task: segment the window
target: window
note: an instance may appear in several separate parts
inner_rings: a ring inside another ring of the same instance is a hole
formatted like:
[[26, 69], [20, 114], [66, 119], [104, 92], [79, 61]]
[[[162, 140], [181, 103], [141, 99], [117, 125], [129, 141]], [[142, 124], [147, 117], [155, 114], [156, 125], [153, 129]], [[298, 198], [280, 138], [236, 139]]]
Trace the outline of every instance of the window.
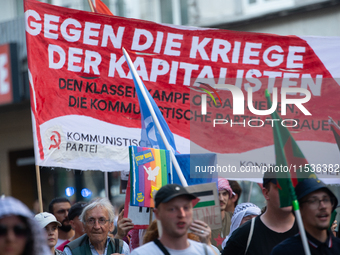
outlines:
[[243, 13], [246, 14], [257, 14], [271, 12], [275, 11], [279, 11], [279, 10], [294, 6], [294, 0], [242, 0], [243, 9]]
[[172, 1], [164, 0], [160, 0], [161, 18], [161, 22], [164, 23], [172, 24], [173, 22], [173, 14]]
[[187, 0], [170, 0], [172, 1], [166, 0], [159, 0], [160, 5], [160, 9], [161, 21], [163, 23], [173, 24], [177, 25], [188, 24], [188, 5]]

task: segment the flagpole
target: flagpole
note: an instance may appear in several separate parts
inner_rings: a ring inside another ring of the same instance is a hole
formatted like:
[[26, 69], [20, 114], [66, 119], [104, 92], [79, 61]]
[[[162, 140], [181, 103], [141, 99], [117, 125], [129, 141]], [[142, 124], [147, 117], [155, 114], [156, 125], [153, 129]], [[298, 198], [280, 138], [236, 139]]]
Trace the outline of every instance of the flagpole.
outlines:
[[92, 0], [88, 0], [88, 3], [90, 7], [91, 11], [91, 12], [95, 12], [93, 5], [93, 4]]
[[[295, 215], [301, 237], [302, 242], [305, 253], [305, 255], [311, 255], [307, 239], [306, 234], [303, 223], [299, 207], [299, 204], [296, 195], [295, 191], [290, 178], [289, 177], [289, 182], [290, 182], [289, 186], [291, 195], [292, 195], [293, 199], [292, 203]], [[290, 173], [289, 174], [290, 176]]]
[[337, 145], [340, 151], [340, 137], [339, 139], [340, 132], [340, 128], [336, 122], [329, 116], [329, 118], [328, 122], [330, 126], [330, 130], [331, 130], [333, 134]]
[[176, 158], [168, 141], [162, 129], [158, 119], [156, 115], [149, 99], [143, 86], [139, 76], [128, 54], [124, 48], [122, 48], [123, 52], [124, 55], [127, 61], [131, 71], [136, 79], [136, 81], [142, 93], [147, 105], [152, 117], [159, 132], [166, 148], [166, 149], [170, 151], [170, 156], [175, 168], [181, 182], [184, 187], [188, 186], [187, 181], [186, 181], [178, 163]]
[[[311, 255], [307, 239], [306, 234], [303, 223], [299, 207], [299, 204], [296, 195], [295, 190], [292, 183], [290, 171], [285, 174], [288, 176], [286, 176], [288, 183], [289, 188], [289, 192], [292, 198], [292, 204], [295, 215], [296, 222], [297, 222], [304, 250], [305, 254], [306, 255]], [[271, 102], [270, 95], [267, 89], [265, 91], [265, 96], [268, 102], [269, 106], [270, 109], [272, 104]], [[274, 125], [274, 129], [275, 129], [277, 133], [279, 133], [279, 129], [278, 131], [276, 125]], [[279, 143], [281, 144], [281, 147], [283, 147], [283, 143], [281, 139], [279, 139]], [[288, 165], [286, 161], [283, 164]]]

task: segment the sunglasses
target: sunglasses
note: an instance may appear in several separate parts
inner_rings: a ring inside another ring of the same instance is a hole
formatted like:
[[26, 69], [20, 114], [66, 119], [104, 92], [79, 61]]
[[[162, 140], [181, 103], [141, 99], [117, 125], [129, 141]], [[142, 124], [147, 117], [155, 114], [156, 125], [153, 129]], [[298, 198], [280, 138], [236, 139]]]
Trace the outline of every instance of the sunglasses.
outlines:
[[12, 226], [14, 227], [9, 227], [5, 225], [0, 225], [0, 237], [8, 236], [7, 235], [10, 229], [12, 229], [12, 230], [17, 237], [26, 237], [28, 234], [28, 228], [23, 226], [18, 225]]

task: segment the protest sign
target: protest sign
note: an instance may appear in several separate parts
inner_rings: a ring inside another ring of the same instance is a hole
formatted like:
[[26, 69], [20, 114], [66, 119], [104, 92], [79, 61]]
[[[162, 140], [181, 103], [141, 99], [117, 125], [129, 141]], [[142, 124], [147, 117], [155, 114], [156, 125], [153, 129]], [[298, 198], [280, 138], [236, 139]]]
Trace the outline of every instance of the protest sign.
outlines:
[[[203, 28], [197, 28], [159, 24], [147, 21], [102, 15], [59, 7], [31, 0], [25, 0], [26, 33], [36, 161], [37, 165], [83, 169], [99, 169], [103, 171], [115, 171], [129, 168], [127, 146], [139, 146], [141, 121], [138, 101], [130, 72], [122, 52], [122, 46], [128, 51], [139, 75], [160, 109], [175, 139], [177, 150], [181, 153], [189, 153], [190, 142], [199, 149], [197, 153], [217, 153], [217, 163], [236, 167], [274, 164], [275, 160], [271, 124], [264, 116], [258, 116], [250, 111], [251, 106], [247, 103], [243, 115], [233, 114], [234, 107], [231, 93], [217, 89], [222, 98], [216, 106], [209, 96], [207, 114], [202, 114], [201, 108], [202, 92], [196, 95], [191, 88], [204, 87], [197, 80], [208, 78], [219, 84], [231, 84], [240, 89], [246, 99], [248, 87], [253, 89], [252, 101], [256, 109], [267, 110], [264, 95], [264, 89], [278, 96], [278, 108], [281, 113], [281, 88], [295, 88], [308, 89], [312, 98], [302, 105], [312, 114], [307, 116], [297, 105], [288, 105], [285, 118], [297, 124], [289, 128], [310, 164], [333, 164], [337, 168], [339, 153], [328, 123], [328, 115], [338, 123], [340, 119], [340, 101], [332, 98], [340, 93], [340, 38], [284, 36]], [[266, 123], [260, 127], [251, 127], [250, 119], [260, 119]], [[218, 125], [211, 129], [215, 119], [227, 120], [229, 125]], [[301, 93], [292, 93], [291, 97], [300, 99], [305, 96]], [[242, 124], [230, 126], [231, 121]]]
[[127, 218], [131, 219], [134, 224], [134, 229], [145, 229], [149, 226], [150, 222], [150, 213], [152, 213], [151, 216], [151, 221], [155, 219], [155, 217], [153, 213], [152, 212], [151, 208], [145, 207], [135, 206], [131, 206], [130, 204], [131, 190], [130, 181], [130, 177], [127, 184], [125, 200], [124, 213], [124, 217]]
[[131, 190], [130, 205], [133, 206], [149, 207], [153, 208], [154, 204], [152, 192], [155, 190], [158, 190], [163, 186], [169, 183], [171, 172], [171, 167], [172, 165], [170, 157], [169, 151], [165, 150], [141, 147], [131, 146], [129, 147], [130, 161], [130, 172]]
[[218, 193], [216, 183], [206, 183], [204, 184], [194, 185], [186, 187], [189, 193], [196, 195], [200, 199], [193, 209], [193, 219], [201, 220], [205, 222], [209, 225], [212, 230], [221, 228], [221, 224], [222, 224], [220, 208]]
[[[209, 225], [211, 229], [216, 229], [220, 228], [221, 224], [221, 217], [219, 201], [216, 183], [204, 183], [206, 184], [193, 185], [185, 187], [189, 193], [193, 193], [197, 196], [199, 200], [194, 202], [193, 215], [193, 219], [201, 220], [205, 222]], [[135, 206], [130, 206], [130, 194], [131, 190], [130, 181], [129, 179], [126, 191], [126, 197], [125, 204], [124, 217], [130, 218], [134, 223], [136, 229], [145, 229], [148, 227], [150, 220], [150, 213], [152, 213], [151, 208]], [[152, 220], [154, 220], [156, 216], [152, 215]]]

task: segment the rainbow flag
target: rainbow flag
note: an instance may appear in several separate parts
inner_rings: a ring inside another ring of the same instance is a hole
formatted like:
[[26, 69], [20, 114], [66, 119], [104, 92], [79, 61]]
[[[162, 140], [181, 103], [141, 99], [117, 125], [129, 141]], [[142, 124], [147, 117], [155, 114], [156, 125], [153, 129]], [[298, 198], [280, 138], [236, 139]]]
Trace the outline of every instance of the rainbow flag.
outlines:
[[129, 146], [130, 166], [130, 182], [131, 186], [130, 199], [130, 206], [149, 207], [154, 207], [154, 203], [153, 199], [152, 192], [159, 189], [163, 186], [169, 183], [170, 174], [172, 173], [171, 169], [170, 154], [168, 150], [156, 149], [143, 147]]

